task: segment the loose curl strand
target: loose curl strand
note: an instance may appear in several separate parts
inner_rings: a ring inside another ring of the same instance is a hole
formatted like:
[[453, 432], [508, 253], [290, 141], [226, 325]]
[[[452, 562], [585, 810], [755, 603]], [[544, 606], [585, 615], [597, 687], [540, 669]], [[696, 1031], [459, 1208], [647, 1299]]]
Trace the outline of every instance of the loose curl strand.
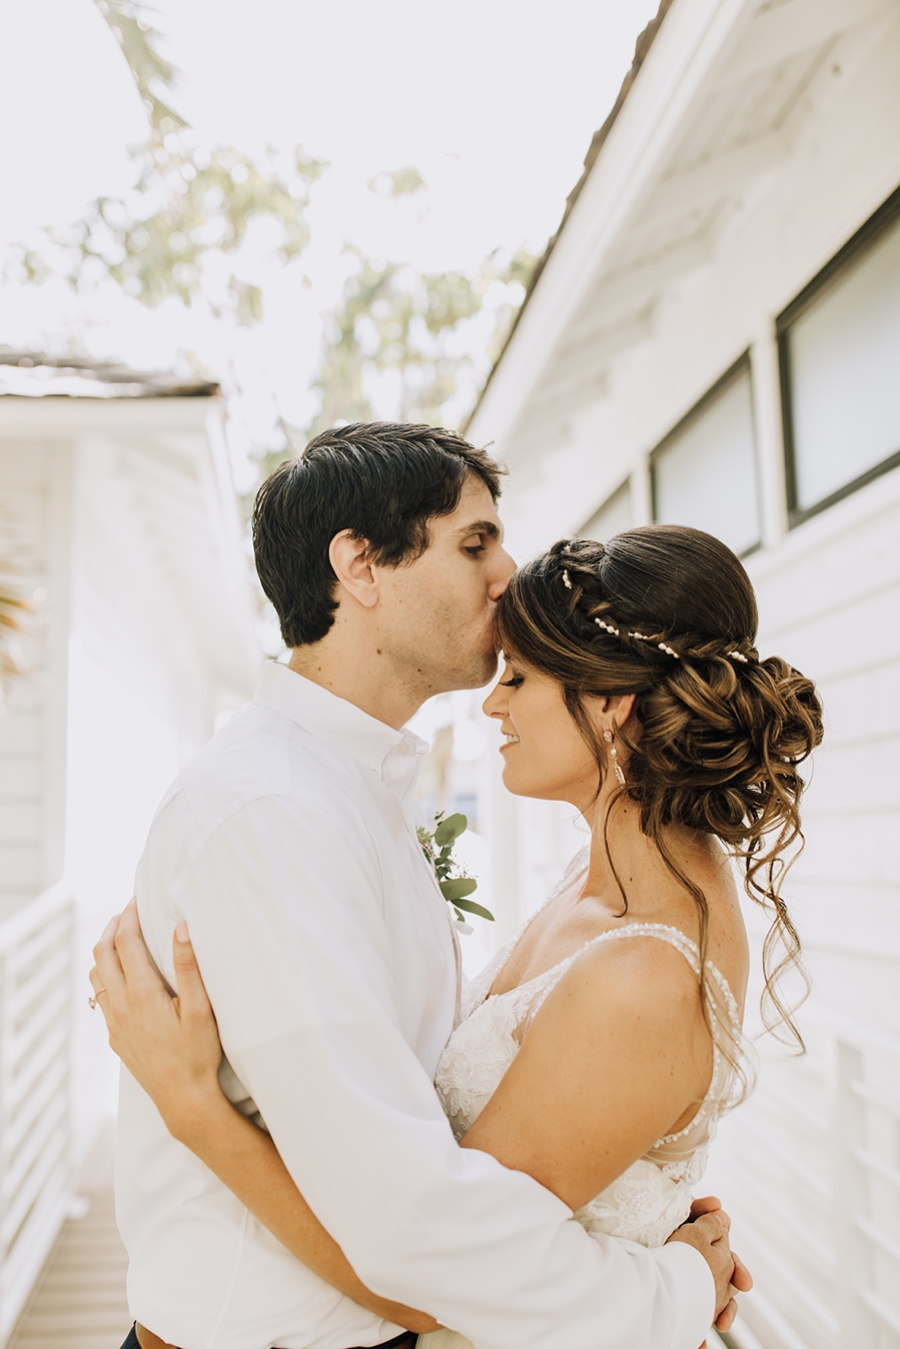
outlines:
[[[497, 607], [501, 646], [561, 685], [568, 710], [595, 757], [601, 784], [609, 762], [584, 702], [587, 698], [635, 694], [636, 731], [617, 731], [629, 754], [627, 783], [613, 793], [604, 824], [605, 843], [613, 810], [625, 797], [639, 806], [642, 831], [655, 843], [668, 869], [694, 900], [697, 909], [704, 1015], [714, 1036], [723, 1020], [708, 1008], [715, 995], [706, 978], [710, 907], [702, 889], [679, 867], [666, 842], [666, 827], [676, 825], [716, 836], [742, 864], [746, 893], [767, 912], [771, 922], [763, 946], [763, 1025], [802, 1053], [806, 1046], [793, 1018], [810, 985], [801, 961], [801, 942], [781, 892], [786, 874], [804, 844], [798, 807], [804, 784], [797, 768], [823, 739], [822, 710], [814, 683], [778, 656], [760, 660], [756, 649], [757, 607], [750, 579], [737, 557], [715, 537], [683, 526], [652, 525], [627, 531], [604, 543], [566, 539], [518, 570]], [[801, 997], [788, 1003], [779, 986], [790, 969], [798, 972], [805, 987]], [[611, 856], [610, 861], [627, 913], [627, 899]], [[719, 1043], [733, 1064], [735, 1047]]]

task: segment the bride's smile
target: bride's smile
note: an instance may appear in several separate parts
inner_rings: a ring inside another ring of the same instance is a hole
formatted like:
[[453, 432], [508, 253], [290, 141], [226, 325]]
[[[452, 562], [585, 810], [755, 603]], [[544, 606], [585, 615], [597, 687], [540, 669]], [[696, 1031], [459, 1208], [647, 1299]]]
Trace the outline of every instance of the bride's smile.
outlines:
[[[520, 658], [506, 652], [503, 673], [482, 706], [486, 716], [499, 722], [504, 741], [499, 748], [504, 760], [502, 779], [505, 787], [515, 795], [568, 802], [584, 814], [592, 811], [597, 798], [600, 776], [596, 758], [567, 707], [562, 685]], [[624, 723], [635, 700], [628, 698], [590, 698], [588, 712], [598, 735], [613, 718]]]

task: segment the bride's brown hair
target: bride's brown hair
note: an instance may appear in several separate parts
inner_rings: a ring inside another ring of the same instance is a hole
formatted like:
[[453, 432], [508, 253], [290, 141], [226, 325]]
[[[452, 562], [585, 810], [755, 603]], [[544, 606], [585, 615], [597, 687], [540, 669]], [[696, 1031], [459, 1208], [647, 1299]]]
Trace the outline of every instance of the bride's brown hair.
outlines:
[[683, 526], [655, 525], [628, 530], [605, 543], [565, 539], [515, 573], [497, 609], [502, 649], [560, 683], [569, 711], [595, 756], [601, 782], [609, 762], [585, 706], [585, 698], [636, 693], [637, 734], [616, 733], [629, 752], [626, 784], [616, 792], [611, 806], [626, 796], [640, 808], [642, 829], [655, 843], [669, 869], [692, 896], [698, 911], [702, 973], [708, 944], [709, 912], [705, 895], [677, 863], [666, 843], [666, 826], [678, 825], [717, 836], [743, 863], [746, 890], [773, 918], [763, 948], [763, 1019], [769, 1030], [783, 1026], [799, 1049], [804, 1044], [777, 983], [790, 965], [800, 969], [800, 941], [780, 890], [785, 873], [802, 840], [798, 805], [804, 784], [797, 770], [822, 738], [822, 708], [813, 682], [776, 655], [760, 660], [755, 646], [758, 616], [753, 588], [741, 562], [719, 539]]

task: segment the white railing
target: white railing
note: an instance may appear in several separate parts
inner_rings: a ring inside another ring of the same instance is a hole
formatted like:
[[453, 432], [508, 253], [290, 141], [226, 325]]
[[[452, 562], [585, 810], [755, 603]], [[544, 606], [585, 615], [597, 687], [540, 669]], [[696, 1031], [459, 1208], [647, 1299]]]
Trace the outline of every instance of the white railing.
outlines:
[[835, 1109], [834, 1129], [835, 1209], [839, 1280], [838, 1312], [842, 1343], [857, 1349], [900, 1349], [900, 1049], [840, 1030], [835, 1041]]
[[[900, 1045], [865, 1028], [822, 1016], [819, 1024], [821, 1112], [767, 1084], [764, 1066], [756, 1115], [749, 1109], [743, 1124], [737, 1118], [730, 1153], [720, 1177], [727, 1205], [732, 1182], [740, 1251], [758, 1276], [757, 1288], [746, 1303], [747, 1322], [740, 1318], [725, 1343], [739, 1349], [900, 1349]], [[809, 1268], [816, 1269], [816, 1287], [810, 1286]]]
[[45, 893], [0, 926], [0, 1347], [6, 1343], [58, 1234], [72, 1200], [71, 1117], [71, 1040], [75, 905], [70, 889], [62, 883]]

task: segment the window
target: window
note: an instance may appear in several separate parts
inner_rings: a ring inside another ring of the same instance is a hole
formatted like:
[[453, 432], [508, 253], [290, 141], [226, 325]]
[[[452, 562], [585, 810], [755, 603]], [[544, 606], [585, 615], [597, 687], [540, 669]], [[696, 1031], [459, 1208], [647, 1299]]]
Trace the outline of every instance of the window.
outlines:
[[900, 194], [899, 190], [810, 284], [778, 321], [790, 518], [795, 524], [900, 462]]
[[579, 537], [605, 542], [617, 534], [631, 528], [633, 522], [632, 513], [630, 480], [626, 480], [599, 508], [579, 531]]
[[717, 536], [740, 556], [749, 552], [760, 543], [759, 501], [749, 359], [745, 354], [652, 453], [651, 464], [654, 519], [660, 522], [688, 525]]

